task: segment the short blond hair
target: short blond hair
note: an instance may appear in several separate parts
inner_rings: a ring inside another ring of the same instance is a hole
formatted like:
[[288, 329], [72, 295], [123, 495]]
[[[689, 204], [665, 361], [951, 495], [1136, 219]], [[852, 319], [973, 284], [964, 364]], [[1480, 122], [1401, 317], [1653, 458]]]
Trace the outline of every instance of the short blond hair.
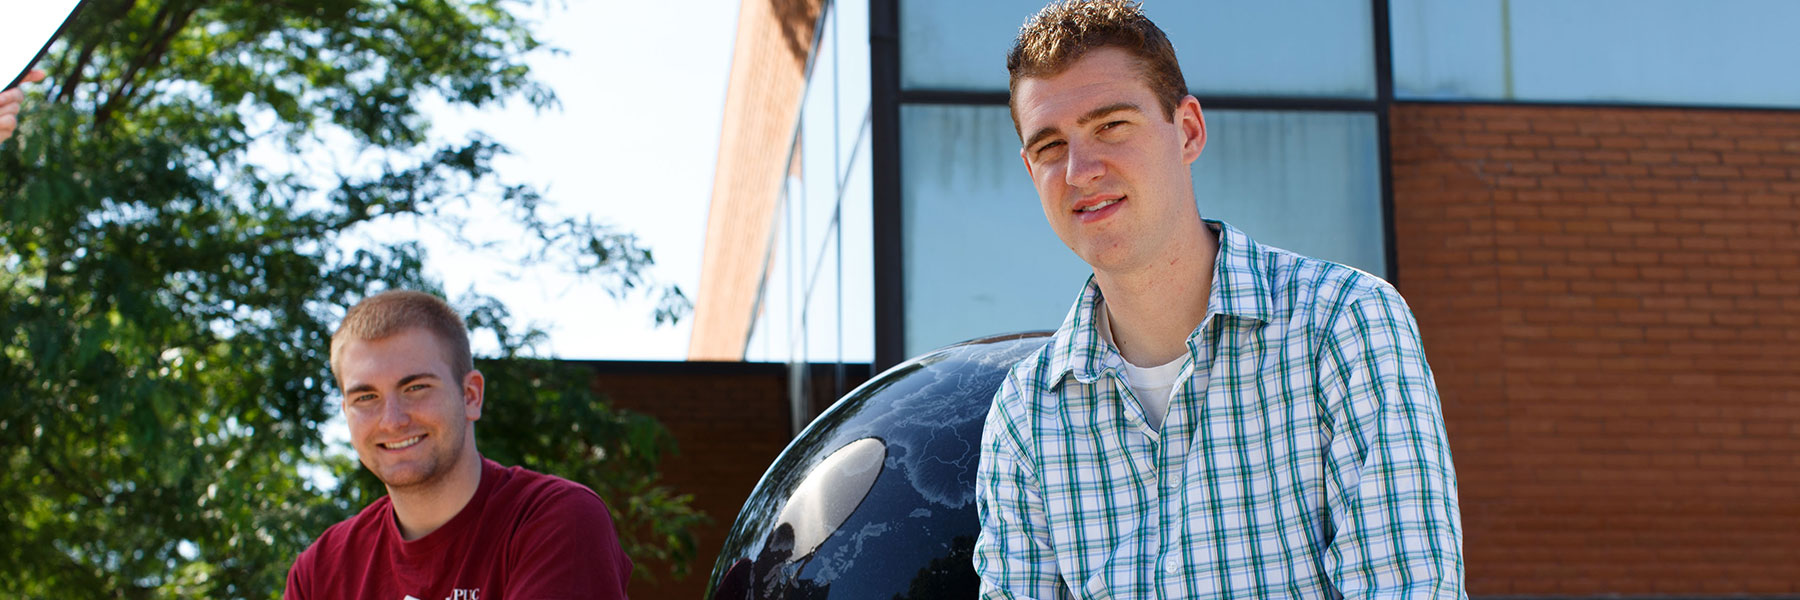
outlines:
[[1065, 72], [1087, 53], [1096, 49], [1109, 47], [1123, 49], [1136, 60], [1140, 76], [1157, 99], [1166, 119], [1172, 122], [1175, 109], [1188, 94], [1173, 47], [1166, 34], [1145, 16], [1139, 3], [1131, 0], [1068, 0], [1047, 5], [1023, 25], [1006, 59], [1009, 76], [1009, 105], [1016, 131], [1020, 134], [1016, 101], [1018, 85], [1022, 79], [1051, 77]]
[[342, 347], [350, 340], [380, 340], [414, 328], [421, 328], [433, 334], [440, 343], [445, 359], [452, 369], [452, 376], [459, 381], [473, 369], [468, 332], [461, 317], [442, 299], [432, 294], [408, 290], [391, 290], [368, 297], [350, 308], [330, 341], [330, 363], [334, 377], [342, 385], [340, 373]]

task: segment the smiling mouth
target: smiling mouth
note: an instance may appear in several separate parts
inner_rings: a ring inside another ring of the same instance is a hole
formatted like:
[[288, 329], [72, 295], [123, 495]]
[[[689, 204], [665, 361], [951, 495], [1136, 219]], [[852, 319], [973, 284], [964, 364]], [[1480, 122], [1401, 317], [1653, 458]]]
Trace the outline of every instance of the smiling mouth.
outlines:
[[1126, 199], [1123, 195], [1117, 197], [1084, 205], [1077, 206], [1073, 211], [1077, 213], [1094, 213], [1105, 209]]
[[1078, 210], [1075, 212], [1095, 212], [1119, 202], [1122, 198], [1101, 202]]
[[415, 445], [423, 439], [424, 435], [417, 436], [396, 442], [381, 443], [377, 445], [383, 448], [391, 450], [398, 450], [407, 448]]

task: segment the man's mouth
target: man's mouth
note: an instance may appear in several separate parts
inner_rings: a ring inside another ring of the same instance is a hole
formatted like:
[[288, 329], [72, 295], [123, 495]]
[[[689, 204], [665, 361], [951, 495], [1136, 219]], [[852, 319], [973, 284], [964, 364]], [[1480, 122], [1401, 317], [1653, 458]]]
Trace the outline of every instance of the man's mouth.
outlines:
[[1100, 202], [1077, 210], [1077, 212], [1096, 212], [1109, 206], [1110, 206], [1124, 198], [1119, 198]]
[[1126, 199], [1123, 195], [1099, 200], [1090, 199], [1079, 203], [1074, 207], [1074, 211], [1078, 213], [1094, 213], [1105, 209]]
[[1096, 223], [1110, 218], [1113, 213], [1122, 208], [1118, 206], [1128, 198], [1124, 195], [1112, 196], [1093, 195], [1086, 198], [1076, 204], [1073, 208], [1075, 219], [1082, 223]]
[[380, 443], [377, 445], [385, 449], [394, 450], [404, 449], [415, 445], [423, 439], [424, 435], [421, 435], [394, 442]]

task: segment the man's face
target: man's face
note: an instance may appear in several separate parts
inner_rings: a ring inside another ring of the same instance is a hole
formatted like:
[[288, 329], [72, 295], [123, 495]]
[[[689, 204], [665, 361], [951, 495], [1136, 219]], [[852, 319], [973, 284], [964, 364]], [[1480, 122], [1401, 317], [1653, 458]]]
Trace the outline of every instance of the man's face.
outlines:
[[436, 336], [424, 328], [413, 328], [378, 340], [349, 340], [340, 349], [339, 379], [345, 391], [344, 408], [354, 446], [363, 464], [392, 490], [431, 486], [466, 460], [477, 460], [472, 449], [472, 422], [479, 420], [483, 398], [482, 374], [473, 370], [457, 381]]
[[1116, 47], [1089, 51], [1063, 73], [1047, 78], [1026, 78], [1017, 83], [1014, 101], [1024, 142], [1020, 153], [1037, 189], [1047, 219], [1058, 237], [1099, 274], [1119, 274], [1144, 268], [1171, 249], [1198, 224], [1189, 166], [1204, 148], [1204, 124], [1197, 101], [1190, 96], [1177, 105], [1173, 122], [1165, 118], [1155, 95], [1142, 80], [1136, 60]]

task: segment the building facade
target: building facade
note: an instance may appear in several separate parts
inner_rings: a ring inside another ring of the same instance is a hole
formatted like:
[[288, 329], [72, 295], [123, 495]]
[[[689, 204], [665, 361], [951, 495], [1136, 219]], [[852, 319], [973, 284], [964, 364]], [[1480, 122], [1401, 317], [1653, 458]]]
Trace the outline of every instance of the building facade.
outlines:
[[[1415, 310], [1439, 387], [1461, 487], [1470, 592], [1476, 596], [1539, 597], [1800, 595], [1800, 371], [1800, 37], [1800, 4], [1776, 0], [1576, 2], [1541, 0], [1293, 0], [1256, 3], [1148, 1], [1145, 9], [1169, 34], [1207, 119], [1209, 142], [1194, 170], [1198, 208], [1269, 244], [1353, 266], [1393, 281]], [[693, 341], [694, 358], [789, 363], [792, 432], [811, 417], [823, 365], [890, 365], [942, 345], [987, 334], [1057, 327], [1088, 273], [1045, 225], [1008, 116], [1004, 52], [1037, 0], [745, 0], [733, 68]]]

